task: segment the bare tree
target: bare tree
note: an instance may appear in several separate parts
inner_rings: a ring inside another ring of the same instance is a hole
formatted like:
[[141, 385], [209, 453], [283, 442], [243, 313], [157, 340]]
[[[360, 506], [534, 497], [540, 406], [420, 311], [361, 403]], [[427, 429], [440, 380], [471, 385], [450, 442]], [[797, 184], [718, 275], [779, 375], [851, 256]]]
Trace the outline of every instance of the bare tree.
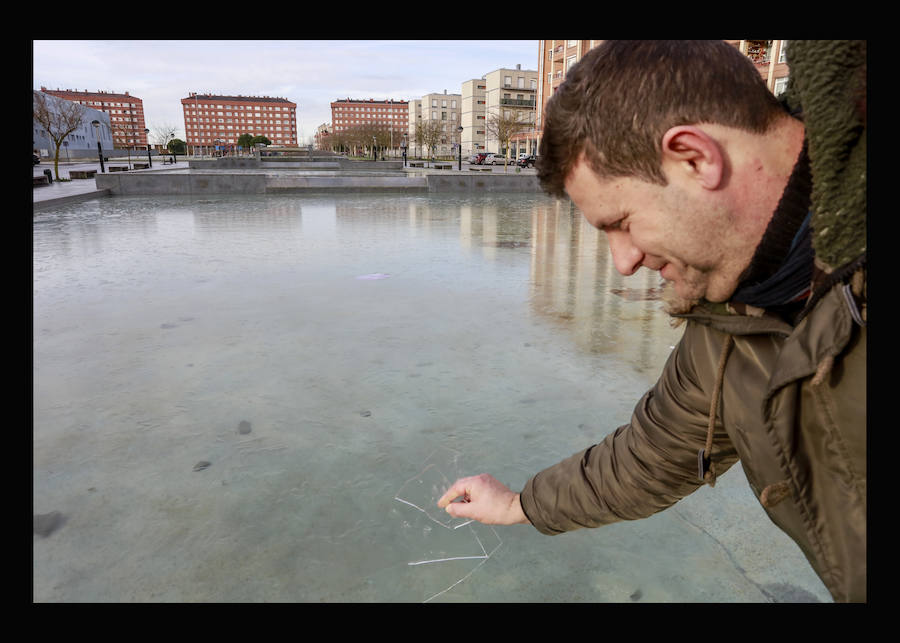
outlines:
[[533, 125], [530, 121], [528, 113], [516, 110], [508, 111], [502, 110], [498, 113], [491, 113], [486, 122], [486, 130], [490, 136], [497, 139], [505, 150], [504, 172], [508, 167], [510, 143], [512, 138], [531, 129]]
[[[126, 138], [131, 134], [131, 130], [127, 125], [121, 124], [116, 124], [111, 127], [115, 134], [119, 136], [121, 140], [126, 142], [126, 148], [128, 155], [128, 162], [129, 170], [132, 169], [132, 163], [130, 154], [132, 145], [130, 143]], [[115, 135], [114, 140], [115, 142]]]
[[153, 140], [154, 144], [166, 149], [169, 141], [175, 138], [176, 127], [168, 123], [164, 123], [160, 124], [154, 124], [149, 128], [152, 130], [150, 134]]
[[426, 148], [426, 151], [430, 151], [432, 160], [434, 160], [434, 154], [438, 143], [445, 134], [442, 130], [441, 121], [433, 120], [424, 120], [416, 123], [415, 130], [415, 135], [416, 143]]
[[74, 131], [82, 125], [86, 112], [84, 107], [80, 104], [70, 101], [62, 100], [54, 101], [52, 106], [48, 100], [46, 95], [37, 91], [33, 91], [33, 118], [46, 131], [48, 136], [53, 142], [55, 146], [54, 167], [55, 179], [59, 180], [58, 168], [60, 149], [64, 140]]

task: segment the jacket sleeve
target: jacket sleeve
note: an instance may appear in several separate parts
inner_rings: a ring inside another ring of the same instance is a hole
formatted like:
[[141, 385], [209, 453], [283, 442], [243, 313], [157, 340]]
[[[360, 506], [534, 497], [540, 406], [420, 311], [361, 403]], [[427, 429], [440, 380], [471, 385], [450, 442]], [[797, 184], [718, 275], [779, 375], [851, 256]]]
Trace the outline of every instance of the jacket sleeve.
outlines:
[[[552, 535], [576, 529], [647, 517], [671, 506], [703, 484], [698, 477], [698, 451], [705, 446], [710, 402], [713, 390], [718, 353], [725, 338], [724, 334], [689, 323], [685, 334], [669, 358], [658, 383], [638, 401], [629, 424], [621, 426], [601, 442], [533, 476], [527, 483], [520, 496], [523, 510], [533, 525], [542, 533]], [[712, 452], [720, 476], [738, 459], [730, 440], [717, 419]]]

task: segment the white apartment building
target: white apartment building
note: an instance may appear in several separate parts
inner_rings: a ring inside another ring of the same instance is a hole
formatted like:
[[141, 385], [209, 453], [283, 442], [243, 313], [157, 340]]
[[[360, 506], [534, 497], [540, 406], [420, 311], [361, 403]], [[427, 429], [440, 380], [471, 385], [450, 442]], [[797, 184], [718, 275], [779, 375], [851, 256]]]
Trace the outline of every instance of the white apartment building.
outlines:
[[478, 152], [501, 153], [506, 152], [498, 139], [491, 134], [487, 125], [492, 115], [502, 115], [510, 117], [517, 113], [530, 124], [529, 130], [511, 142], [510, 158], [515, 158], [518, 153], [536, 153], [537, 140], [534, 130], [539, 75], [536, 70], [523, 70], [518, 63], [515, 69], [502, 68], [492, 71], [481, 78], [464, 82], [462, 86], [462, 115], [461, 122], [464, 129], [462, 134], [463, 156]]
[[445, 92], [428, 94], [419, 99], [409, 100], [408, 138], [410, 154], [414, 156], [430, 156], [432, 150], [426, 150], [416, 142], [416, 125], [431, 122], [439, 123], [441, 128], [441, 136], [433, 151], [436, 157], [448, 157], [458, 155], [457, 146], [460, 140], [460, 134], [458, 130], [462, 105], [462, 96], [458, 94], [449, 94]]
[[461, 124], [463, 128], [462, 139], [463, 154], [467, 156], [479, 152], [486, 152], [486, 94], [487, 82], [485, 78], [466, 80], [462, 85], [462, 99]]

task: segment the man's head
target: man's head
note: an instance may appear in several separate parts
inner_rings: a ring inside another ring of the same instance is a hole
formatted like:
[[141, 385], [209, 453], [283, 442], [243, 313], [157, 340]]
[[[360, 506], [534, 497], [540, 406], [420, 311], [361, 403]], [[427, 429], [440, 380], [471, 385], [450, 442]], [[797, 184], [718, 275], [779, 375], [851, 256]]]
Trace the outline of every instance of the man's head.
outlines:
[[727, 300], [749, 262], [782, 192], [802, 144], [802, 125], [790, 118], [768, 89], [750, 61], [724, 41], [696, 42], [606, 42], [588, 53], [572, 70], [547, 105], [538, 175], [545, 190], [558, 196], [569, 195], [591, 224], [607, 232], [616, 268], [627, 276], [643, 266], [659, 271], [684, 299]]
[[765, 132], [773, 121], [784, 114], [784, 110], [770, 91], [749, 59], [724, 41], [606, 41], [590, 51], [574, 66], [548, 103], [545, 112], [538, 175], [545, 191], [562, 197], [566, 178], [583, 153], [590, 167], [602, 178], [629, 176], [664, 185], [666, 180], [660, 169], [662, 137], [672, 126], [705, 123], [721, 124], [757, 133]]

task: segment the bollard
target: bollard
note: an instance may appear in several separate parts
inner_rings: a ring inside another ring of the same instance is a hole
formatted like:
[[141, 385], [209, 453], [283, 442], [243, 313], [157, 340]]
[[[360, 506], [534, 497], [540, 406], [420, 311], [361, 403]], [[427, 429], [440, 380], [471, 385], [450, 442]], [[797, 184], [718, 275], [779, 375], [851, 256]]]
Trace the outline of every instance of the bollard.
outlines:
[[53, 178], [51, 170], [47, 169], [46, 168], [43, 172], [43, 173], [47, 178], [48, 179], [48, 183], [51, 184], [53, 183]]

